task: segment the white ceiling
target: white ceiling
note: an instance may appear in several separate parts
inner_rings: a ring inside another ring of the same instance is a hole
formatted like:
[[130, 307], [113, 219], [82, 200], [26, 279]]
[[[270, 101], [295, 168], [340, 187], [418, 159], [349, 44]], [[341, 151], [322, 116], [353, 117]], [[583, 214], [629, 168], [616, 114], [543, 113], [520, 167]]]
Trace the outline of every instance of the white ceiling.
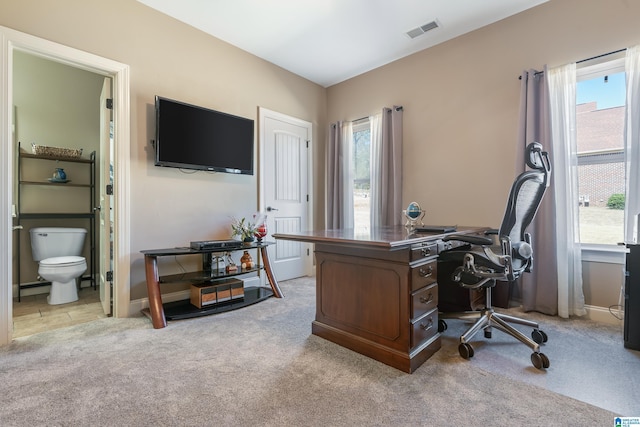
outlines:
[[[549, 0], [178, 0], [137, 0], [151, 7], [307, 79], [327, 87], [419, 51], [433, 46], [543, 3]], [[437, 28], [412, 39], [405, 33], [433, 21], [439, 24]]]

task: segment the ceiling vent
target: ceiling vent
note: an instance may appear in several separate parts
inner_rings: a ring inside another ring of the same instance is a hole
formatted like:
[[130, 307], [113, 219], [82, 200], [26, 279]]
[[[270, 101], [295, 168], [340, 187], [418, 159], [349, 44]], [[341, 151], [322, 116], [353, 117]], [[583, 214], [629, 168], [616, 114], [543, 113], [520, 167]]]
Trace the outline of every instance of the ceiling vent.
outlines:
[[406, 33], [411, 39], [415, 39], [417, 37], [422, 35], [431, 30], [435, 29], [439, 27], [438, 23], [435, 21], [433, 21], [418, 27], [407, 32]]

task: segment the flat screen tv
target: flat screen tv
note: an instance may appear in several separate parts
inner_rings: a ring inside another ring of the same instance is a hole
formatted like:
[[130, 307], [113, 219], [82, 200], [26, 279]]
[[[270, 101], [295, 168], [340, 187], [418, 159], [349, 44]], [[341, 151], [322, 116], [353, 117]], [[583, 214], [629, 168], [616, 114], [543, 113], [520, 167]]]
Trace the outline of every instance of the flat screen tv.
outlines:
[[155, 165], [169, 167], [253, 175], [254, 129], [254, 121], [249, 119], [157, 96], [155, 100], [156, 124], [155, 155]]

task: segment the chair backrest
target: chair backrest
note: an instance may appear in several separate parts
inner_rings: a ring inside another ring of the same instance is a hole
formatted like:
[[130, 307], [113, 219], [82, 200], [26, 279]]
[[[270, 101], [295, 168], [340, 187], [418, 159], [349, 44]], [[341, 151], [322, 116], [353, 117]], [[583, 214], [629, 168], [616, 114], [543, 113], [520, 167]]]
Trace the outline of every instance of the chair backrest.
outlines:
[[[541, 143], [533, 142], [526, 147], [525, 157], [527, 165], [532, 169], [520, 174], [515, 180], [511, 188], [503, 220], [498, 233], [499, 237], [509, 237], [513, 246], [516, 250], [521, 243], [525, 241], [526, 230], [534, 218], [550, 182], [551, 166], [547, 152], [543, 151]], [[517, 255], [514, 259], [514, 269], [518, 265]]]

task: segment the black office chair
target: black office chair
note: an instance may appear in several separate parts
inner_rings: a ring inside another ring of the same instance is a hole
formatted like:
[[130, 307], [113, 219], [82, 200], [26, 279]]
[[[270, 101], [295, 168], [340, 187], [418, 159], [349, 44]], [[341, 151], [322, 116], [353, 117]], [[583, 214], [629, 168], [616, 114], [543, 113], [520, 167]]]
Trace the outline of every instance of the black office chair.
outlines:
[[[477, 321], [460, 337], [459, 352], [463, 358], [468, 359], [474, 355], [474, 350], [469, 341], [480, 329], [484, 330], [485, 338], [491, 338], [491, 329], [494, 327], [514, 337], [532, 349], [531, 362], [538, 369], [548, 368], [550, 364], [548, 357], [540, 352], [540, 344], [547, 341], [547, 336], [535, 322], [495, 312], [492, 306], [492, 289], [498, 281], [507, 281], [510, 285], [524, 273], [531, 270], [533, 259], [531, 235], [525, 231], [533, 219], [549, 184], [551, 169], [548, 153], [543, 151], [540, 143], [534, 142], [527, 146], [525, 154], [526, 163], [532, 170], [526, 171], [519, 175], [514, 182], [510, 192], [505, 214], [499, 230], [490, 230], [485, 234], [493, 237], [479, 236], [452, 235], [442, 239], [464, 242], [463, 246], [440, 253], [439, 262], [456, 262], [458, 266], [452, 274], [452, 280], [464, 288], [472, 290], [485, 289], [485, 308], [479, 311], [470, 311], [455, 313], [441, 313], [438, 331], [443, 332], [448, 327], [443, 318], [473, 319], [478, 317]], [[530, 339], [508, 323], [520, 324], [534, 328]]]

